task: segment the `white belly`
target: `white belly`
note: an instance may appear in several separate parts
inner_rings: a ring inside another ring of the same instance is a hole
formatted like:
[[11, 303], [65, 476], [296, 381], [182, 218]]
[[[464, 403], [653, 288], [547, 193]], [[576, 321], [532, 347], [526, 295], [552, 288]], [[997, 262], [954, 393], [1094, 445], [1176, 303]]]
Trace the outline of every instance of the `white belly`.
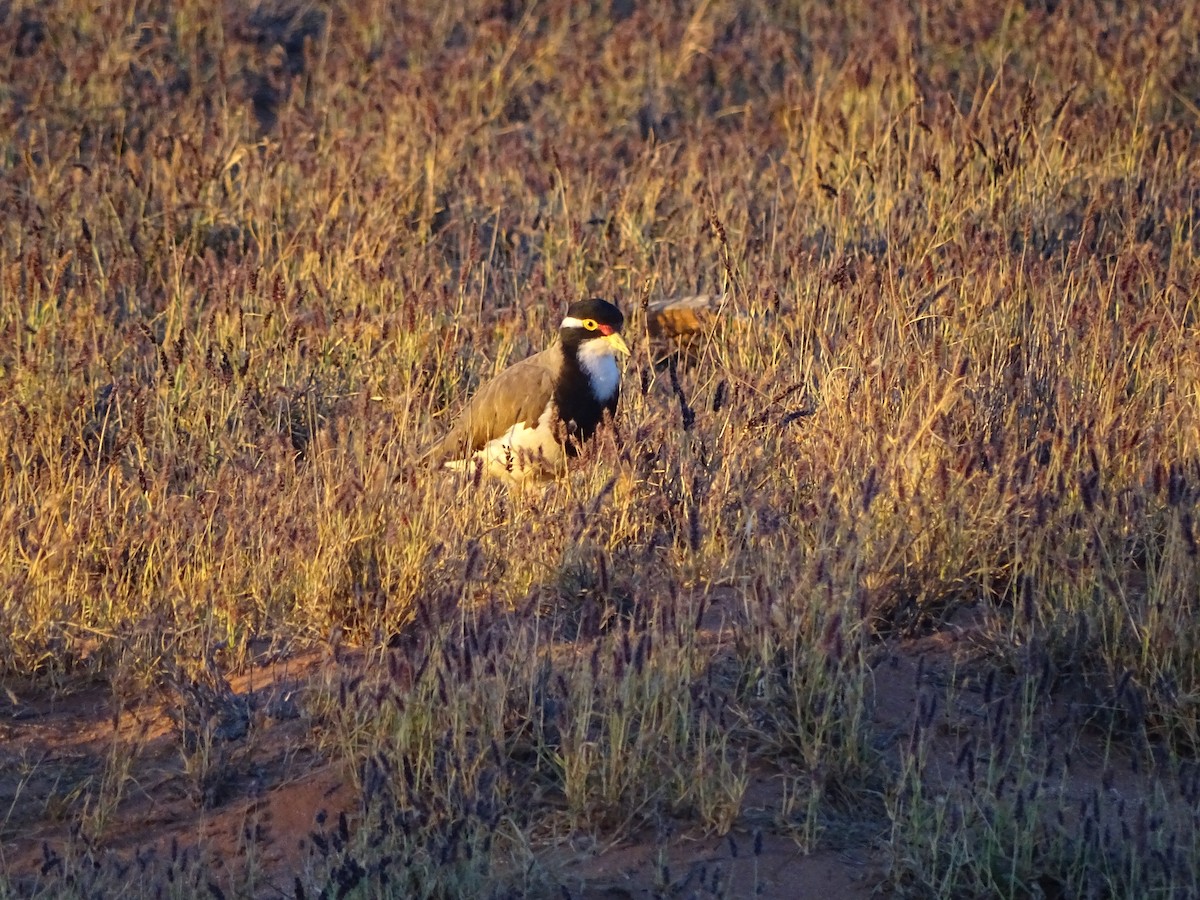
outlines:
[[483, 465], [486, 474], [508, 480], [521, 481], [529, 477], [544, 477], [552, 475], [563, 463], [565, 454], [561, 443], [557, 440], [554, 428], [555, 414], [552, 406], [548, 406], [532, 428], [520, 423], [512, 426], [501, 436], [490, 441], [470, 458], [448, 462], [445, 467], [462, 471], [470, 471], [477, 461]]

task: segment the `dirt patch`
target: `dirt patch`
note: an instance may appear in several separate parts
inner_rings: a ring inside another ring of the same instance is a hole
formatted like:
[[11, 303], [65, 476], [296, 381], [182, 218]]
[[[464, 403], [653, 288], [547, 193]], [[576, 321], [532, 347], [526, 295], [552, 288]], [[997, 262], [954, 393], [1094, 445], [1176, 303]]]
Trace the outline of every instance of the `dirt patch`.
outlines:
[[[296, 875], [304, 872], [313, 852], [313, 833], [344, 814], [353, 824], [361, 804], [345, 773], [317, 756], [313, 728], [300, 699], [305, 690], [362, 663], [315, 654], [258, 664], [239, 677], [177, 686], [117, 710], [112, 688], [96, 684], [53, 697], [11, 686], [0, 707], [0, 864], [18, 888], [51, 874], [57, 862], [81, 846], [126, 859], [177, 853], [179, 847], [196, 848], [215, 881], [242, 884], [253, 869], [254, 897], [293, 896]], [[754, 763], [737, 824], [729, 835], [715, 837], [681, 821], [616, 842], [581, 835], [539, 848], [539, 857], [566, 896], [579, 898], [820, 896], [826, 900], [865, 900], [887, 883], [886, 828], [877, 811], [844, 812], [845, 825], [807, 854], [784, 805], [787, 777], [762, 760]], [[930, 774], [952, 776], [966, 740], [987, 720], [989, 655], [986, 622], [967, 609], [931, 635], [881, 646], [874, 669], [873, 728], [886, 755], [902, 745], [933, 696], [952, 698], [933, 711]], [[1093, 748], [1077, 737], [1077, 763], [1063, 779], [1064, 796], [1084, 799], [1099, 789], [1135, 795], [1141, 784], [1126, 771], [1114, 776], [1098, 735]], [[731, 597], [716, 591], [704, 606], [703, 637], [719, 651], [743, 611]], [[1044, 715], [1070, 721], [1075, 709], [1066, 697], [1046, 703]]]
[[[318, 812], [348, 809], [354, 799], [342, 775], [315, 755], [310, 727], [298, 704], [298, 695], [320, 670], [320, 656], [312, 654], [254, 667], [224, 683], [225, 695], [215, 692], [203, 735], [186, 740], [180, 734], [196, 716], [183, 711], [196, 703], [195, 686], [164, 690], [133, 703], [118, 704], [111, 687], [96, 684], [53, 696], [10, 687], [0, 717], [0, 863], [16, 881], [52, 871], [55, 862], [80, 846], [120, 854], [168, 853], [172, 847], [202, 846], [217, 867], [234, 871], [251, 861], [265, 870], [294, 871]], [[246, 713], [246, 727], [231, 734], [220, 702], [233, 697]]]
[[[574, 897], [595, 900], [660, 897], [759, 897], [775, 900], [814, 895], [831, 900], [858, 900], [872, 896], [883, 874], [868, 845], [805, 853], [796, 837], [769, 824], [783, 819], [780, 800], [784, 793], [775, 774], [764, 772], [752, 776], [742, 805], [746, 821], [723, 837], [686, 830], [674, 835], [646, 833], [628, 841], [612, 844], [578, 841], [545, 854], [555, 864], [564, 888]], [[748, 822], [763, 822], [762, 826], [747, 830]]]

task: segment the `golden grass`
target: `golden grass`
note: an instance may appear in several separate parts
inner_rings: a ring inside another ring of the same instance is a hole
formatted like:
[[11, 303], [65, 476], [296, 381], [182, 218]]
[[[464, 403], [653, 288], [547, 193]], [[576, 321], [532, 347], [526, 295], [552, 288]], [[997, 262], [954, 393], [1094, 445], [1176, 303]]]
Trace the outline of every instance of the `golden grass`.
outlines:
[[[1186, 768], [1200, 748], [1196, 500], [1200, 493], [1200, 398], [1196, 16], [1185, 3], [1048, 10], [1042, 3], [878, 10], [863, 4], [561, 4], [469, 3], [460, 16], [442, 4], [97, 4], [64, 0], [0, 10], [0, 197], [0, 678], [21, 690], [69, 691], [79, 679], [108, 679], [120, 693], [199, 675], [217, 650], [231, 670], [248, 663], [254, 640], [287, 650], [329, 641], [363, 648], [377, 671], [313, 699], [322, 751], [347, 765], [386, 811], [368, 820], [394, 854], [415, 853], [408, 890], [432, 894], [518, 872], [538, 840], [584, 828], [622, 834], [671, 813], [726, 831], [737, 818], [748, 759], [779, 766], [802, 796], [785, 826], [813, 846], [839, 797], [882, 797], [895, 887], [917, 893], [1025, 891], [1040, 878], [1090, 891], [1086, 860], [1038, 857], [1042, 826], [1017, 829], [1022, 856], [972, 868], [959, 856], [913, 850], [937, 800], [922, 793], [918, 749], [899, 758], [871, 733], [872, 662], [881, 644], [934, 627], [961, 605], [985, 604], [994, 666], [1042, 685], [1082, 684], [1118, 740]], [[615, 435], [599, 440], [566, 480], [531, 498], [415, 470], [412, 460], [476, 383], [545, 343], [565, 303], [584, 294], [614, 298], [627, 312], [634, 351]], [[700, 291], [726, 295], [727, 325], [676, 378], [652, 363], [641, 303]], [[1195, 891], [1200, 863], [1190, 823], [1169, 866], [1122, 860], [1103, 870], [1113, 896]], [[732, 636], [714, 651], [696, 624], [703, 596], [723, 598]], [[345, 839], [331, 883], [347, 883], [370, 853]], [[983, 861], [1000, 851], [982, 829], [954, 852]]]

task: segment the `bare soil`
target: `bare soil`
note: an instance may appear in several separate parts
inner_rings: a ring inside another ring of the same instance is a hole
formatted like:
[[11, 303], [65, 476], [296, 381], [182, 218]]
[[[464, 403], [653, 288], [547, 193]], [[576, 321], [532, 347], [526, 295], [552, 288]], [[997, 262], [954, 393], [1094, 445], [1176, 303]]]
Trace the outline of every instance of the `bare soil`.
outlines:
[[[253, 725], [231, 739], [218, 742], [218, 758], [208, 773], [198, 772], [195, 756], [181, 753], [180, 693], [166, 690], [116, 713], [112, 687], [95, 684], [50, 696], [11, 685], [0, 701], [0, 863], [13, 879], [43, 877], [53, 860], [88, 842], [89, 827], [98, 833], [94, 848], [126, 857], [192, 846], [208, 857], [216, 880], [238, 880], [252, 862], [260, 897], [292, 896], [296, 875], [304, 871], [318, 823], [355, 818], [359, 800], [347, 774], [317, 756], [311, 723], [295, 700], [304, 687], [355, 661], [311, 653], [262, 663], [227, 682], [235, 698], [243, 699]], [[784, 824], [782, 775], [760, 760], [753, 771], [738, 823], [729, 835], [714, 836], [680, 822], [673, 833], [649, 832], [607, 843], [591, 835], [541, 849], [542, 857], [572, 897], [609, 898], [714, 895], [784, 898], [818, 896], [825, 900], [863, 900], [886, 888], [885, 823], [867, 810], [857, 823], [852, 810], [820, 840], [821, 849], [807, 853]], [[968, 611], [933, 634], [883, 647], [875, 667], [874, 730], [885, 744], [903, 740], [911, 726], [923, 684], [954, 682], [965, 685], [964, 700], [939, 711], [935, 750], [948, 772], [964, 733], [978, 724], [970, 684], [982, 682], [986, 654], [983, 628]], [[131, 766], [122, 797], [103, 817], [82, 799], [93, 795], [116, 745]], [[1084, 798], [1102, 782], [1099, 761], [1094, 771], [1074, 765], [1067, 791]], [[1065, 715], [1070, 703], [1049, 703], [1046, 715]], [[1137, 791], [1136, 783], [1112, 785], [1108, 789]], [[713, 622], [713, 638], [719, 641], [723, 626]]]

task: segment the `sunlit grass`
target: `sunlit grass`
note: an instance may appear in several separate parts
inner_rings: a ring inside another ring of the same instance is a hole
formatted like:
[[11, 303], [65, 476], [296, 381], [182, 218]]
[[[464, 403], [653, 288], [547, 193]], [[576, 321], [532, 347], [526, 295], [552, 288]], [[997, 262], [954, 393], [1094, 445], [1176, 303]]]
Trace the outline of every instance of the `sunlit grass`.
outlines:
[[[553, 889], [538, 848], [583, 832], [617, 839], [672, 818], [723, 834], [738, 821], [749, 768], [766, 765], [783, 775], [777, 826], [811, 849], [827, 841], [832, 812], [861, 807], [888, 859], [894, 888], [936, 897], [1043, 890], [1184, 896], [1197, 887], [1195, 793], [1163, 787], [1187, 777], [1200, 744], [1196, 501], [1200, 493], [1196, 105], [1194, 11], [969, 4], [914, 13], [843, 4], [557, 4], [469, 4], [460, 16], [437, 4], [177, 4], [166, 10], [64, 1], [0, 12], [0, 193], [0, 678], [24, 691], [64, 694], [99, 679], [130, 706], [154, 687], [187, 706], [191, 681], [219, 686], [265, 643], [282, 653], [321, 646], [352, 658], [308, 692], [312, 744], [363, 790], [363, 814], [344, 828], [329, 822], [304, 888], [397, 889], [407, 896]], [[618, 420], [559, 483], [523, 494], [415, 468], [414, 460], [475, 385], [548, 341], [567, 301], [598, 294], [623, 306], [632, 347]], [[880, 649], [941, 628], [963, 607], [983, 610], [986, 666], [1013, 682], [1006, 711], [984, 713], [1002, 744], [985, 761], [981, 737], [965, 739], [957, 777], [932, 772], [927, 707], [898, 743], [871, 726]], [[1173, 817], [1119, 847], [1103, 834], [1103, 803], [1057, 819], [1064, 752], [1090, 733], [1146, 767], [1144, 808]], [[724, 297], [714, 334], [666, 368], [646, 336], [645, 301], [700, 293]], [[103, 775], [73, 803], [91, 853], [120, 809], [138, 743], [114, 740]], [[185, 777], [202, 805], [228, 759], [178, 726]], [[1037, 707], [1061, 688], [1080, 698], [1072, 735], [1047, 733]], [[62, 858], [35, 879], [1, 891], [61, 896]], [[117, 868], [91, 869], [77, 891], [133, 881]], [[194, 887], [207, 879], [200, 858], [169, 862]]]

